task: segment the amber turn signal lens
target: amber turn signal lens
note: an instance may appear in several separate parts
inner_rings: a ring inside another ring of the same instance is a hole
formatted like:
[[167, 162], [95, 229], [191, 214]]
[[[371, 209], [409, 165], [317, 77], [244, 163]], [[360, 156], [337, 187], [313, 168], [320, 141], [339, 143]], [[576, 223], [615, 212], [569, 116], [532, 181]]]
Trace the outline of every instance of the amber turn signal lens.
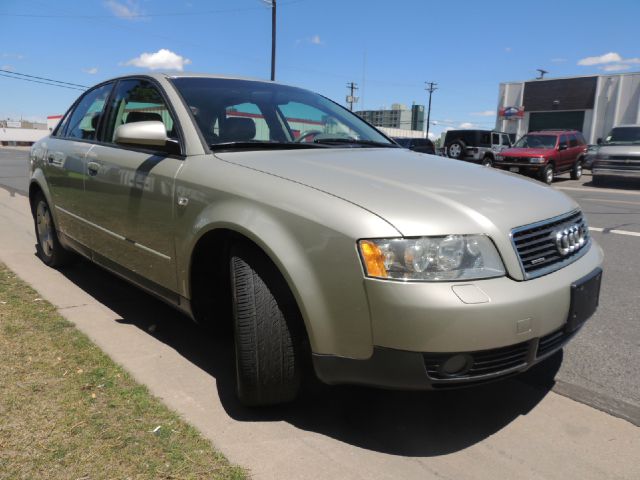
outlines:
[[378, 246], [372, 242], [367, 240], [361, 240], [359, 244], [367, 275], [372, 277], [387, 278], [388, 274], [384, 264], [384, 255]]

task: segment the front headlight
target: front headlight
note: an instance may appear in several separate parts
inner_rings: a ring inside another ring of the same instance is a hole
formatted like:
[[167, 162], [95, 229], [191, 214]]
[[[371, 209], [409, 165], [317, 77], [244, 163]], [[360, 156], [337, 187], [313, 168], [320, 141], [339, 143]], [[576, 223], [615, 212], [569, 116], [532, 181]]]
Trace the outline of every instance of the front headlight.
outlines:
[[411, 281], [453, 281], [497, 277], [505, 275], [504, 265], [492, 241], [485, 235], [449, 235], [441, 237], [371, 239], [359, 240], [358, 245], [366, 276], [375, 278]]
[[545, 158], [543, 157], [533, 157], [535, 158], [530, 158], [529, 161], [531, 163], [537, 164], [541, 164], [545, 163]]

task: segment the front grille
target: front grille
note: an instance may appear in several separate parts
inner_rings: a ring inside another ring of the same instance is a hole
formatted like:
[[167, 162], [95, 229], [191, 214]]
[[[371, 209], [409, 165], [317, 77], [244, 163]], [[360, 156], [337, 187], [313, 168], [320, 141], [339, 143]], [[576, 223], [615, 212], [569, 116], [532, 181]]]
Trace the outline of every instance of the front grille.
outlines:
[[[555, 271], [576, 260], [586, 252], [590, 243], [587, 226], [580, 211], [575, 211], [559, 217], [516, 228], [512, 232], [512, 241], [518, 255], [525, 278], [529, 279], [541, 276]], [[556, 233], [575, 225], [584, 230], [585, 240], [582, 246], [563, 256], [556, 244]]]
[[608, 170], [618, 170], [622, 172], [629, 171], [634, 171], [632, 172], [640, 171], [640, 156], [628, 155], [614, 155], [604, 158], [596, 158], [594, 164], [594, 168], [598, 168]]
[[475, 379], [479, 380], [483, 377], [494, 376], [526, 365], [529, 346], [529, 342], [523, 342], [523, 343], [495, 349], [473, 352], [465, 352], [464, 354], [471, 358], [471, 365], [469, 369], [458, 375], [448, 375], [442, 372], [442, 366], [446, 360], [457, 354], [453, 353], [442, 354], [428, 353], [423, 354], [425, 366], [428, 376], [435, 381], [441, 380], [441, 381], [461, 383], [467, 380]]
[[529, 162], [529, 158], [525, 157], [511, 157], [507, 156], [502, 158], [504, 162], [513, 163], [517, 163], [528, 164]]
[[561, 329], [540, 338], [538, 345], [536, 356], [538, 358], [559, 349], [560, 348], [573, 337], [576, 332], [566, 333], [564, 329]]

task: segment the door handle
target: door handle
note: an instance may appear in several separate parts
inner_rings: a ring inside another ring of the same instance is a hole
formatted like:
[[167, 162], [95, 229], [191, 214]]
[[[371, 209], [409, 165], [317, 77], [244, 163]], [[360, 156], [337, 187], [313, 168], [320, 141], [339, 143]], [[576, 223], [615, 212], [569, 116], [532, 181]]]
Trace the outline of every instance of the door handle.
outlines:
[[92, 161], [87, 163], [87, 169], [89, 176], [93, 176], [97, 175], [100, 169], [100, 164]]

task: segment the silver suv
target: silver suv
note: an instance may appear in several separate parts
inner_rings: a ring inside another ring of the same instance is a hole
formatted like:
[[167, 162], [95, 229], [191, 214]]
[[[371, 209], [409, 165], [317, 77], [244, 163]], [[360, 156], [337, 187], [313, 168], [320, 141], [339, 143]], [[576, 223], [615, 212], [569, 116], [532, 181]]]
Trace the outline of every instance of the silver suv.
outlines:
[[355, 383], [407, 389], [445, 388], [476, 384], [523, 371], [560, 349], [595, 311], [598, 302], [602, 253], [590, 236], [579, 206], [564, 194], [531, 180], [461, 162], [418, 154], [402, 148], [348, 110], [321, 96], [302, 89], [269, 82], [209, 76], [156, 74], [124, 77], [106, 81], [82, 94], [50, 136], [36, 143], [30, 152], [30, 196], [40, 256], [47, 265], [60, 268], [75, 252], [134, 283], [202, 323], [232, 323], [235, 337], [237, 394], [246, 405], [267, 405], [294, 399], [304, 376], [316, 375], [327, 383]]
[[622, 125], [613, 128], [603, 141], [599, 139], [598, 143], [599, 147], [592, 165], [593, 183], [597, 185], [602, 184], [605, 179], [610, 176], [627, 177], [640, 178], [640, 125]]

